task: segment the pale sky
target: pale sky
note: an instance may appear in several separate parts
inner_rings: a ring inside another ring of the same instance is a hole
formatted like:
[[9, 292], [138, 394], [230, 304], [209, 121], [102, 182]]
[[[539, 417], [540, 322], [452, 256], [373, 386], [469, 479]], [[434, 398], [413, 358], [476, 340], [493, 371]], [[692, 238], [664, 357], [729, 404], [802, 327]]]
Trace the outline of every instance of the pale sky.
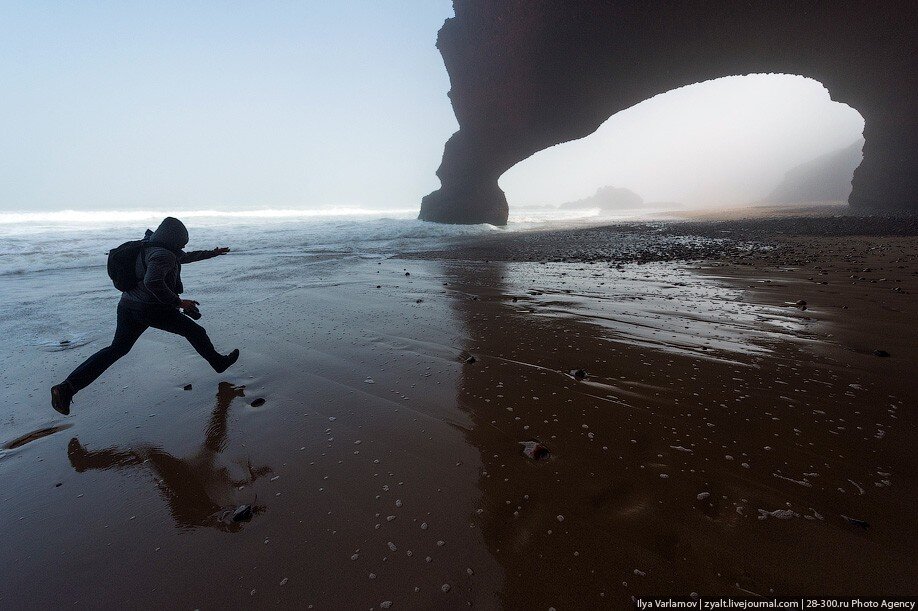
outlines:
[[[18, 1], [0, 0], [0, 211], [303, 208], [341, 206], [384, 209], [418, 208], [421, 197], [439, 185], [435, 175], [445, 140], [458, 128], [446, 95], [450, 83], [435, 44], [437, 30], [452, 13], [451, 0], [297, 2], [293, 1]], [[862, 129], [855, 111], [832, 102], [818, 83], [787, 77], [718, 80], [663, 95], [615, 116], [589, 138], [541, 152], [510, 171], [500, 180], [512, 205], [557, 203], [586, 197], [605, 184], [630, 188], [649, 200], [719, 203], [768, 191], [788, 167], [852, 142]]]
[[451, 0], [382, 1], [286, 1], [0, 0], [0, 210], [293, 207], [335, 205], [407, 208], [419, 205], [420, 197], [440, 185], [435, 175], [445, 140], [458, 128], [447, 97], [449, 80], [435, 44], [437, 30], [452, 13]]

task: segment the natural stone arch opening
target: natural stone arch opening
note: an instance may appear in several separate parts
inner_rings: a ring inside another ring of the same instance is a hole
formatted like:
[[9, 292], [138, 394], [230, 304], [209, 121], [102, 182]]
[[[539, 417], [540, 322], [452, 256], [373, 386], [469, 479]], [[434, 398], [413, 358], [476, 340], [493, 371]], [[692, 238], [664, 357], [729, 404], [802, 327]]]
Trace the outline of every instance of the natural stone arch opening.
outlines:
[[508, 206], [496, 180], [512, 166], [541, 149], [589, 135], [611, 115], [668, 90], [729, 75], [759, 73], [798, 74], [824, 83], [833, 99], [857, 109], [865, 119], [863, 161], [855, 173], [849, 204], [861, 212], [918, 211], [918, 80], [918, 14], [909, 0], [888, 0], [872, 3], [850, 0], [806, 0], [787, 3], [761, 0], [673, 4], [619, 3], [607, 0], [496, 0], [489, 2], [454, 0], [456, 16], [443, 23], [437, 42], [451, 80], [450, 97], [460, 128], [446, 143], [440, 169], [441, 188], [423, 199], [419, 218], [437, 222], [506, 224]]
[[853, 172], [860, 163], [864, 122], [858, 110], [834, 101], [821, 83], [797, 75], [775, 74], [731, 75], [665, 92], [613, 115], [586, 137], [550, 146], [517, 163], [500, 177], [498, 183], [513, 206], [533, 206], [547, 212], [560, 206], [582, 217], [586, 209], [615, 215], [625, 211], [735, 207], [757, 204], [821, 203], [847, 201]]

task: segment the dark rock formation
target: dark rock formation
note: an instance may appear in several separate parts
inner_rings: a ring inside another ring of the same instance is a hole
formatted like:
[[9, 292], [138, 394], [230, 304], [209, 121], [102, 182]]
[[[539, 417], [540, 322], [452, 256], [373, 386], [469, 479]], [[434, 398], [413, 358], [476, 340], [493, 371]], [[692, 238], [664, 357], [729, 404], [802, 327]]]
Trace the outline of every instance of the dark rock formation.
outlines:
[[821, 156], [799, 165], [789, 170], [782, 181], [765, 199], [765, 203], [780, 204], [830, 202], [843, 202], [847, 200], [851, 191], [851, 182], [853, 174], [862, 160], [863, 139], [859, 139], [847, 147]]
[[594, 195], [583, 199], [565, 203], [560, 206], [561, 209], [573, 209], [596, 208], [606, 211], [633, 209], [640, 208], [644, 203], [643, 198], [629, 189], [610, 186], [606, 186], [598, 189]]
[[508, 211], [506, 199], [496, 181], [507, 169], [541, 149], [588, 135], [613, 114], [667, 90], [715, 78], [753, 73], [787, 73], [812, 77], [825, 85], [833, 98], [857, 109], [866, 118], [864, 160], [855, 174], [850, 204], [861, 211], [918, 210], [918, 25], [914, 0], [717, 0], [677, 3], [594, 0], [454, 0], [455, 17], [445, 21], [437, 42], [451, 80], [450, 97], [460, 128], [447, 142], [438, 173], [442, 187], [424, 198], [419, 218], [436, 222], [505, 224]]

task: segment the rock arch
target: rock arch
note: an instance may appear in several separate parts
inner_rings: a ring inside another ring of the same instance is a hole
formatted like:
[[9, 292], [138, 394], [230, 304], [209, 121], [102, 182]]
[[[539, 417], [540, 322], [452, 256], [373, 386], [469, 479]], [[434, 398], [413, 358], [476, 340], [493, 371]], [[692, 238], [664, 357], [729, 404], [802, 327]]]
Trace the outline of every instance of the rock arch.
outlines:
[[440, 222], [506, 224], [509, 205], [496, 181], [506, 170], [539, 150], [593, 133], [609, 116], [657, 94], [685, 85], [730, 75], [776, 72], [808, 76], [824, 84], [834, 99], [856, 108], [865, 118], [863, 161], [855, 174], [849, 204], [862, 212], [918, 211], [918, 13], [912, 0], [710, 0], [706, 2], [675, 3], [598, 0], [454, 0], [455, 17], [445, 21], [436, 40], [451, 80], [450, 98], [460, 129], [447, 141], [438, 174], [442, 187], [423, 199], [419, 219]]

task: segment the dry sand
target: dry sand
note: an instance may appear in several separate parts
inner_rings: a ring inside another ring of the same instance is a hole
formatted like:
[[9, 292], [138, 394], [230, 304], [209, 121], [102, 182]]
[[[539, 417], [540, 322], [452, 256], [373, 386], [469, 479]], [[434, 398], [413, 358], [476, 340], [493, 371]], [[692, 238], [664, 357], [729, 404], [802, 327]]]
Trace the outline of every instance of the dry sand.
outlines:
[[[912, 223], [842, 219], [815, 221], [810, 229], [798, 219], [635, 225], [487, 238], [438, 252], [353, 263], [345, 274], [304, 267], [302, 282], [280, 281], [264, 296], [233, 287], [206, 295], [205, 321], [219, 347], [241, 346], [240, 365], [217, 377], [179, 339], [149, 331], [132, 353], [77, 398], [72, 418], [57, 418], [47, 405], [47, 386], [107, 340], [110, 322], [70, 350], [19, 349], [5, 357], [0, 382], [8, 398], [0, 443], [1, 606], [189, 607], [268, 606], [331, 608], [428, 607], [625, 608], [634, 596], [655, 594], [794, 595], [918, 594], [916, 443], [918, 243]], [[519, 442], [537, 440], [552, 452], [547, 460], [528, 460]], [[244, 503], [254, 507], [252, 520], [234, 523], [229, 514]], [[115, 309], [111, 295], [98, 295], [88, 306]]]

